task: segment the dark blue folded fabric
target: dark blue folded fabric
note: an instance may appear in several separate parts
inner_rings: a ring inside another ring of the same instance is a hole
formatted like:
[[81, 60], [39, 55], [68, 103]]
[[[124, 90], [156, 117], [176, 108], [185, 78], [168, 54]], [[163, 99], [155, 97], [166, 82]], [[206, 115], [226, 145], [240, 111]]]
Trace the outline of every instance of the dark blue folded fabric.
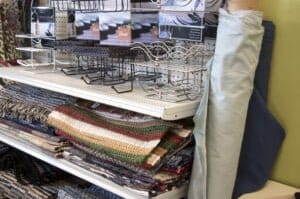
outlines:
[[89, 191], [95, 194], [97, 194], [106, 199], [123, 199], [123, 198], [117, 195], [102, 188], [94, 185], [93, 185], [89, 188], [88, 189]]
[[249, 107], [248, 111], [244, 137], [240, 156], [239, 165], [232, 199], [235, 199], [244, 194], [256, 191], [263, 187], [269, 178], [273, 166], [285, 136], [284, 130], [278, 121], [276, 120], [268, 109], [266, 103], [271, 59], [275, 28], [272, 22], [264, 22], [265, 31], [260, 58], [255, 78], [254, 91], [249, 103]]
[[268, 86], [270, 73], [272, 54], [272, 52], [275, 34], [275, 26], [272, 22], [268, 21], [264, 21], [263, 24], [265, 32], [264, 33], [263, 41], [259, 61], [256, 72], [254, 82], [255, 88], [257, 88], [264, 101], [267, 101], [268, 90]]
[[280, 148], [285, 136], [284, 130], [267, 108], [263, 99], [256, 88], [254, 91], [250, 101], [245, 133], [239, 163], [238, 171], [233, 197], [235, 199], [243, 194], [253, 192], [263, 187], [269, 178], [273, 166], [278, 154]]

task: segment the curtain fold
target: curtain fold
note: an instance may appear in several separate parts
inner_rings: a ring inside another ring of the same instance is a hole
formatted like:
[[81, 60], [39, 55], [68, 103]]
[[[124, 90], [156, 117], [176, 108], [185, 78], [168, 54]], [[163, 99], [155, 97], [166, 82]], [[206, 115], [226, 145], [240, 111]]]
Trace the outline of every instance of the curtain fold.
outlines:
[[252, 94], [255, 71], [257, 66], [261, 45], [263, 33], [262, 20], [262, 13], [257, 11], [238, 11], [229, 13], [221, 8], [219, 23], [218, 34], [214, 59], [212, 64], [211, 81], [208, 106], [207, 133], [207, 161], [208, 168], [207, 189], [208, 199], [231, 199], [236, 176], [244, 131], [249, 100]]
[[218, 32], [215, 54], [208, 66], [211, 70], [210, 82], [205, 93], [194, 118], [195, 126], [194, 134], [196, 141], [195, 157], [192, 176], [189, 189], [189, 199], [230, 199], [232, 195], [238, 164], [245, 124], [249, 100], [252, 93], [253, 87], [254, 76], [257, 65], [263, 35], [262, 20], [262, 13], [255, 11], [238, 11], [230, 13], [220, 8], [220, 14]]

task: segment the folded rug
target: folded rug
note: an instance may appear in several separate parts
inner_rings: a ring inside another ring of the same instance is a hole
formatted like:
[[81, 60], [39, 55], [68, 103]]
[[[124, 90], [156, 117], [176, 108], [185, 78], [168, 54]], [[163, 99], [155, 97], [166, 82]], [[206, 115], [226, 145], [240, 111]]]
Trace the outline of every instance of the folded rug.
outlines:
[[62, 131], [61, 134], [73, 141], [87, 146], [95, 150], [102, 152], [115, 158], [133, 164], [140, 164], [144, 163], [150, 154], [160, 142], [167, 131], [172, 127], [176, 127], [175, 124], [156, 119], [134, 122], [128, 122], [117, 120], [97, 114], [91, 111], [81, 107], [72, 105], [65, 105], [60, 106], [50, 113], [47, 120], [48, 124]]
[[24, 185], [29, 184], [40, 185], [52, 182], [67, 176], [67, 174], [60, 170], [43, 162], [13, 148], [1, 155], [0, 160], [0, 170], [8, 170], [13, 171], [14, 174], [19, 183]]
[[93, 185], [87, 188], [83, 188], [71, 186], [65, 186], [59, 189], [57, 199], [80, 199], [84, 198], [93, 199], [124, 199], [121, 197], [94, 185]]
[[2, 195], [0, 195], [0, 198], [18, 199], [22, 198], [31, 199], [35, 199], [39, 198], [46, 199], [54, 199], [56, 194], [56, 191], [52, 189], [52, 190], [47, 189], [42, 186], [26, 185], [24, 185], [20, 184], [11, 172], [1, 171], [0, 172], [0, 191]]
[[17, 43], [15, 35], [20, 29], [20, 25], [18, 22], [18, 16], [20, 13], [18, 7], [18, 2], [16, 1], [0, 1], [0, 60], [14, 60], [18, 57], [18, 53], [16, 49]]
[[48, 126], [46, 122], [49, 114], [58, 106], [70, 102], [75, 101], [74, 98], [61, 94], [33, 87], [18, 83], [9, 83], [0, 88], [0, 117], [19, 123], [23, 125], [31, 127], [49, 134], [53, 133], [54, 129]]
[[[56, 133], [65, 137], [73, 141], [73, 145], [79, 150], [76, 151], [81, 151], [87, 154], [91, 157], [94, 157], [102, 161], [109, 162], [112, 164], [115, 164], [132, 171], [139, 173], [143, 173], [149, 175], [153, 175], [153, 173], [160, 169], [163, 164], [167, 162], [171, 158], [179, 151], [180, 151], [186, 146], [193, 142], [192, 131], [185, 129], [170, 129], [166, 134], [158, 145], [150, 154], [146, 159], [145, 163], [141, 164], [130, 164], [100, 152], [82, 144], [82, 143], [77, 142], [72, 138], [68, 137], [65, 133], [60, 131], [61, 130], [56, 130]], [[88, 161], [85, 157], [85, 161]], [[193, 148], [193, 143], [192, 146]]]
[[162, 139], [158, 146], [155, 148], [147, 158], [146, 162], [140, 166], [147, 169], [151, 169], [156, 171], [171, 157], [179, 151], [181, 150], [193, 141], [192, 130], [190, 129], [170, 129], [165, 135]]
[[[62, 156], [62, 151], [66, 148], [70, 146], [70, 143], [64, 139], [57, 136], [52, 136], [35, 130], [29, 127], [21, 125], [11, 121], [2, 119], [0, 117], [0, 129], [5, 131], [10, 136], [17, 140], [24, 142], [29, 146], [34, 146], [39, 147], [40, 150], [48, 154], [59, 158], [60, 157]], [[1, 144], [0, 146], [0, 155], [1, 153]]]
[[0, 156], [1, 156], [8, 152], [11, 148], [11, 147], [1, 142], [0, 143]]
[[193, 160], [194, 150], [195, 147], [192, 145], [190, 146], [189, 144], [189, 146], [181, 150], [166, 161], [167, 162], [163, 164], [162, 169], [162, 170], [166, 171], [180, 175], [184, 175], [186, 173], [191, 171], [192, 167]]

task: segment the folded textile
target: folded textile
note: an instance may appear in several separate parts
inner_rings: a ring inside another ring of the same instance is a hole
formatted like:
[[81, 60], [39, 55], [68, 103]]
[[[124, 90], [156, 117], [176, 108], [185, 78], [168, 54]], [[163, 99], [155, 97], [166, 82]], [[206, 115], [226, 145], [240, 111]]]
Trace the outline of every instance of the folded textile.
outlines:
[[[200, 133], [206, 134], [206, 148], [201, 149], [201, 157], [204, 162], [207, 157], [207, 163], [200, 169], [194, 167], [195, 173], [190, 191], [189, 198], [191, 199], [199, 197], [213, 199], [231, 199], [234, 186], [244, 131], [249, 100], [252, 93], [254, 76], [260, 50], [263, 32], [262, 23], [262, 13], [255, 11], [250, 11], [242, 10], [230, 13], [223, 9], [219, 10], [219, 18], [218, 37], [215, 52], [211, 65], [212, 70], [210, 80], [209, 102], [207, 112], [207, 127], [205, 131]], [[199, 185], [198, 173], [202, 173], [201, 176], [205, 181]], [[196, 126], [202, 121], [195, 120]], [[198, 166], [202, 165], [199, 161]]]
[[[191, 142], [192, 136], [192, 132], [191, 127], [193, 124], [188, 121], [182, 121], [178, 124], [178, 128], [172, 128], [162, 137], [161, 141], [158, 146], [154, 149], [148, 157], [144, 164], [138, 165], [140, 168], [144, 168], [148, 170], [157, 171], [161, 166], [164, 162], [168, 158]], [[76, 103], [81, 106], [91, 110], [98, 115], [106, 118], [110, 120], [118, 123], [136, 125], [140, 125], [146, 121], [148, 122], [157, 120], [152, 117], [126, 110], [105, 105], [84, 100], [77, 100]], [[87, 151], [87, 150], [81, 147], [82, 150]]]
[[10, 171], [0, 171], [0, 198], [3, 199], [56, 199], [58, 193], [60, 189], [66, 186], [86, 186], [84, 182], [83, 181], [76, 178], [71, 177], [64, 180], [60, 180], [50, 183], [43, 185], [35, 186], [37, 185], [27, 184], [25, 185], [20, 183], [15, 177], [13, 173]]
[[35, 199], [39, 198], [48, 199], [54, 199], [57, 191], [44, 189], [44, 187], [42, 186], [22, 185], [16, 180], [11, 172], [0, 171], [0, 191], [3, 197], [3, 198], [16, 199], [24, 198], [29, 199]]
[[103, 189], [94, 185], [91, 186], [87, 188], [82, 188], [71, 186], [65, 186], [59, 189], [57, 199], [81, 199], [85, 198], [92, 199], [121, 199], [123, 198], [119, 196]]
[[18, 16], [19, 12], [18, 5], [17, 1], [3, 1], [5, 2], [0, 1], [0, 54], [0, 60], [4, 60], [5, 61], [9, 60], [13, 60], [17, 58], [16, 43], [16, 41], [15, 34], [19, 31], [20, 27], [20, 23], [18, 23]]
[[147, 192], [151, 189], [152, 185], [155, 184], [155, 180], [152, 178], [148, 176], [146, 176], [142, 174], [138, 174], [125, 169], [116, 165], [108, 164], [107, 162], [99, 161], [96, 159], [91, 158], [89, 162], [84, 161], [81, 156], [70, 154], [64, 152], [64, 158], [73, 163], [78, 165], [79, 166], [91, 171], [120, 185], [129, 187], [133, 187], [136, 189], [143, 190]]
[[0, 89], [0, 117], [11, 120], [18, 123], [34, 128], [47, 133], [52, 134], [54, 130], [47, 123], [47, 118], [51, 111], [56, 107], [65, 103], [74, 101], [75, 100], [71, 97], [53, 92], [17, 83], [9, 83]]
[[51, 130], [48, 126], [44, 125], [47, 118], [47, 116], [50, 112], [50, 111], [42, 107], [38, 107], [33, 104], [31, 105], [25, 104], [7, 99], [0, 98], [0, 113], [2, 118], [8, 119], [37, 129], [42, 130], [45, 132], [51, 132]]
[[147, 158], [146, 162], [142, 165], [141, 166], [141, 167], [149, 169], [157, 170], [164, 164], [166, 160], [173, 156], [173, 155], [192, 142], [193, 138], [191, 129], [171, 129], [171, 130], [167, 132], [158, 145], [151, 153]]
[[188, 146], [177, 153], [168, 159], [164, 164], [162, 168], [162, 170], [166, 171], [180, 175], [182, 175], [188, 171], [192, 169], [193, 158], [194, 152], [194, 146]]
[[101, 195], [103, 198], [108, 199], [123, 199], [123, 198], [117, 195], [102, 188], [94, 185], [93, 185], [89, 187], [88, 190], [90, 192], [94, 193], [98, 195]]
[[56, 110], [51, 112], [48, 118], [48, 124], [60, 130], [60, 133], [65, 133], [61, 136], [65, 136], [73, 141], [87, 146], [93, 149], [104, 153], [114, 158], [133, 164], [141, 164], [145, 162], [150, 154], [160, 142], [164, 135], [171, 127], [175, 127], [176, 125], [156, 119], [148, 120], [143, 122], [133, 123], [127, 122], [122, 122], [93, 113], [93, 112], [81, 107], [70, 105], [64, 105], [56, 108]]
[[[151, 153], [147, 158], [146, 162], [143, 164], [130, 164], [121, 160], [116, 159], [110, 156], [93, 149], [85, 146], [75, 141], [63, 132], [59, 130], [55, 130], [57, 134], [65, 137], [73, 141], [73, 145], [78, 149], [86, 154], [90, 157], [93, 157], [105, 162], [109, 162], [110, 164], [114, 164], [135, 172], [149, 175], [153, 175], [153, 173], [160, 169], [163, 164], [172, 156], [183, 148], [191, 143], [193, 138], [191, 130], [181, 129], [179, 130], [173, 129], [166, 133], [162, 140], [158, 145]], [[89, 159], [81, 156], [88, 163]], [[71, 153], [74, 152], [74, 148]]]
[[65, 186], [60, 189], [59, 188], [58, 195], [57, 199], [80, 199], [84, 198], [93, 199], [104, 199], [101, 196], [90, 192], [85, 189], [81, 189], [69, 186]]
[[14, 149], [10, 149], [9, 151], [1, 155], [0, 160], [0, 170], [12, 170], [15, 175], [18, 182], [25, 185], [28, 184], [41, 185], [47, 183], [49, 183], [62, 178], [66, 176], [66, 174], [60, 170], [30, 156]]
[[4, 61], [0, 60], [0, 67], [9, 67], [18, 65], [16, 61], [12, 60], [14, 61]]
[[104, 164], [106, 163], [99, 161], [98, 163], [95, 159], [94, 163], [90, 163], [86, 162], [78, 156], [74, 156], [71, 154], [66, 154], [65, 158], [71, 162], [79, 166], [91, 171], [120, 185], [126, 188], [136, 192], [141, 195], [151, 196], [155, 196], [160, 194], [175, 189], [173, 188], [178, 188], [187, 183], [189, 178], [190, 172], [188, 172], [184, 175], [178, 175], [173, 173], [162, 171], [157, 172], [153, 177], [145, 176], [142, 174], [133, 173], [123, 168], [121, 168], [116, 165]]
[[240, 158], [239, 161], [239, 166], [234, 189], [232, 199], [236, 199], [244, 194], [254, 192], [264, 187], [265, 183], [269, 180], [273, 166], [278, 156], [278, 154], [285, 137], [285, 133], [284, 129], [268, 109], [263, 99], [257, 89], [255, 87], [249, 105], [247, 120]]
[[188, 182], [191, 171], [190, 169], [192, 164], [194, 146], [193, 143], [179, 150], [171, 156], [177, 156], [177, 158], [172, 161], [167, 161], [162, 165], [160, 170], [156, 171], [149, 171], [149, 170], [131, 165], [131, 168], [127, 169], [128, 165], [124, 165], [124, 162], [119, 161], [103, 156], [98, 152], [89, 151], [88, 148], [81, 145], [75, 144], [75, 148], [71, 147], [63, 152], [64, 158], [71, 162], [95, 173], [116, 183], [142, 195], [150, 195], [154, 196], [165, 192], [171, 190], [175, 187], [179, 187]]
[[34, 146], [41, 148], [41, 150], [51, 153], [56, 157], [60, 157], [62, 156], [62, 152], [66, 147], [70, 146], [70, 143], [59, 137], [55, 136], [48, 135], [37, 131], [31, 128], [24, 126], [18, 124], [10, 121], [6, 120], [0, 118], [0, 128], [3, 129], [9, 133], [9, 136], [11, 136], [15, 139], [19, 139], [23, 142], [27, 142]]
[[[101, 153], [97, 151], [82, 145], [81, 144], [73, 143], [73, 144], [76, 149], [75, 149], [77, 152], [80, 151], [85, 153], [87, 157], [88, 156], [93, 158], [97, 158], [100, 161], [108, 162], [113, 165], [119, 165], [119, 166], [129, 170], [137, 173], [141, 173], [149, 175], [152, 175], [151, 171], [128, 163], [111, 157], [103, 153]], [[84, 160], [88, 162], [89, 162], [89, 158], [85, 157], [83, 157]], [[74, 147], [72, 150], [71, 148], [71, 153], [72, 153], [79, 154], [74, 151]], [[79, 150], [76, 150], [77, 149]]]
[[0, 156], [1, 156], [8, 152], [11, 148], [11, 147], [1, 142], [0, 143]]

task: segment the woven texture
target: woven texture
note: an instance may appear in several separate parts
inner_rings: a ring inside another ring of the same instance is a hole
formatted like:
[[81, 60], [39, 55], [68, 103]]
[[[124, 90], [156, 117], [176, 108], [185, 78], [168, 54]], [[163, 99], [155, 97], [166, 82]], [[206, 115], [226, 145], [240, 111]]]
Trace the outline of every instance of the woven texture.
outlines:
[[[150, 176], [142, 172], [137, 173], [129, 170], [119, 165], [96, 158], [90, 156], [81, 151], [74, 150], [69, 153], [65, 152], [64, 158], [69, 161], [95, 173], [99, 175], [112, 181], [117, 184], [133, 191], [136, 191], [140, 194], [145, 195], [156, 196], [162, 193], [178, 188], [187, 183], [190, 175], [190, 170], [186, 170], [179, 175], [174, 172], [164, 171], [160, 170], [154, 174]], [[171, 166], [177, 167], [181, 167], [182, 161], [175, 165]], [[173, 163], [169, 163], [169, 165]]]
[[28, 146], [39, 147], [39, 148], [42, 152], [52, 156], [57, 157], [57, 158], [62, 157], [62, 152], [66, 147], [70, 146], [70, 143], [62, 138], [56, 136], [52, 136], [35, 130], [29, 127], [21, 125], [17, 123], [7, 120], [1, 119], [0, 117], [0, 129], [2, 129], [6, 132], [9, 132], [9, 135], [15, 139], [15, 140], [19, 140], [26, 143]]
[[[42, 186], [23, 185], [18, 182], [14, 177], [12, 173], [8, 172], [0, 171], [0, 191], [2, 195], [3, 199], [7, 198], [12, 199], [35, 199], [39, 198], [44, 199], [54, 199], [57, 191], [54, 188], [48, 189]], [[1, 199], [1, 194], [0, 197]]]
[[62, 178], [67, 175], [58, 169], [43, 162], [12, 148], [7, 151], [1, 155], [0, 160], [0, 170], [8, 170], [13, 171], [18, 182], [25, 185], [29, 184], [40, 185], [52, 182]]
[[58, 106], [66, 103], [67, 102], [72, 102], [74, 99], [65, 95], [29, 86], [22, 84], [16, 83], [5, 85], [0, 91], [0, 117], [14, 121], [23, 125], [26, 125], [44, 132], [52, 134], [53, 128], [49, 127], [46, 121], [49, 114], [53, 110]]
[[19, 16], [18, 17], [19, 11], [17, 1], [7, 1], [3, 2], [0, 2], [0, 60], [4, 61], [8, 60], [12, 60], [16, 59], [17, 55], [16, 46], [16, 40], [15, 36], [16, 32], [18, 32], [19, 28], [20, 28], [18, 20]]
[[147, 158], [153, 150], [158, 145], [165, 134], [173, 125], [169, 123], [158, 120], [154, 120], [136, 123], [128, 122], [123, 122], [112, 120], [81, 107], [70, 105], [65, 105], [59, 107], [48, 116], [48, 124], [51, 125], [60, 130], [59, 134], [73, 141], [87, 146], [97, 151], [102, 152], [114, 158], [133, 164], [141, 164], [145, 162]]
[[94, 185], [91, 186], [86, 188], [82, 188], [71, 186], [65, 186], [60, 189], [59, 190], [57, 199], [124, 199], [112, 193]]

